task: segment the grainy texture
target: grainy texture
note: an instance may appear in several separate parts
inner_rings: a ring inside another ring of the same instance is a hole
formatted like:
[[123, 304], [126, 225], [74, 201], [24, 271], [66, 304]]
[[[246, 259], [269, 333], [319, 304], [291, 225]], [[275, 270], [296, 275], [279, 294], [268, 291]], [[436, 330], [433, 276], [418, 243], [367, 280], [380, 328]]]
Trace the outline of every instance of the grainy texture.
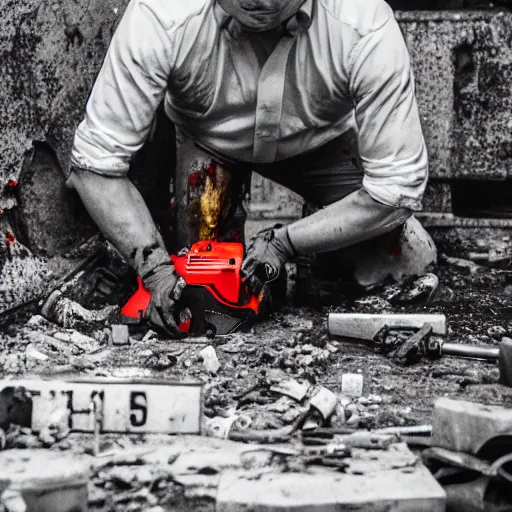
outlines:
[[400, 13], [398, 17], [414, 63], [418, 100], [430, 157], [431, 176], [435, 178], [478, 177], [482, 179], [509, 177], [512, 161], [512, 148], [508, 135], [512, 121], [512, 94], [509, 86], [512, 73], [512, 42], [511, 37], [512, 13], [490, 11], [474, 12], [440, 12], [414, 12]]
[[[31, 149], [34, 141], [49, 141], [55, 150], [64, 157], [71, 144], [73, 133], [82, 116], [86, 99], [103, 58], [120, 11], [127, 5], [127, 0], [96, 0], [76, 2], [69, 0], [58, 2], [31, 0], [2, 0], [2, 23], [0, 27], [0, 107], [2, 114], [0, 121], [0, 186], [4, 185], [9, 178], [18, 178], [24, 159]], [[0, 208], [4, 209], [13, 205], [0, 200]]]

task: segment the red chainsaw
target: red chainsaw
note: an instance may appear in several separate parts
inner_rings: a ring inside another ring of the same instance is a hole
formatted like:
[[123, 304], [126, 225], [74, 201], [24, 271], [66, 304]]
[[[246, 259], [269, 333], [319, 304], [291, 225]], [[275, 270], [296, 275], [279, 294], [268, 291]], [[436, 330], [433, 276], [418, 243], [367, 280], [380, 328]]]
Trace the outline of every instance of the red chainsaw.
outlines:
[[[226, 335], [245, 328], [249, 328], [253, 323], [259, 310], [260, 298], [251, 294], [240, 272], [244, 255], [244, 246], [240, 243], [202, 241], [194, 244], [185, 255], [171, 255], [176, 271], [184, 280], [186, 285], [175, 307], [174, 314], [176, 322], [180, 329], [192, 336], [214, 335]], [[138, 277], [138, 289], [121, 310], [121, 314], [129, 321], [139, 321], [144, 318], [151, 299], [151, 293], [143, 287], [142, 278]]]

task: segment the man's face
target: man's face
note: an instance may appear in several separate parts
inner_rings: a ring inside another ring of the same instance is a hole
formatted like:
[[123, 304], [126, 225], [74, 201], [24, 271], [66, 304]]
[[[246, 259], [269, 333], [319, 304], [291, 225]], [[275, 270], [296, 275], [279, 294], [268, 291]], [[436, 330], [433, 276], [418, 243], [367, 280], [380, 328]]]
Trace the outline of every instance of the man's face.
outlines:
[[281, 10], [286, 0], [238, 0], [239, 5], [243, 10], [251, 12], [255, 12], [267, 14], [271, 14], [273, 13], [277, 15]]
[[275, 28], [291, 17], [297, 12], [304, 0], [220, 0], [220, 4], [236, 19], [245, 27], [250, 30], [261, 31]]

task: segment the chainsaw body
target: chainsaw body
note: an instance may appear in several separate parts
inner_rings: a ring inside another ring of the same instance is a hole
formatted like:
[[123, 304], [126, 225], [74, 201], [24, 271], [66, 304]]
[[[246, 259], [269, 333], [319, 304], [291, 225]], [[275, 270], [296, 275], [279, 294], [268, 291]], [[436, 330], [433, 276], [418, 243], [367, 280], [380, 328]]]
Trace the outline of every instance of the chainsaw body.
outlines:
[[[188, 253], [179, 256], [171, 255], [177, 274], [185, 280], [186, 285], [174, 309], [175, 320], [180, 329], [193, 336], [212, 335], [226, 335], [238, 330], [251, 327], [259, 309], [259, 298], [250, 294], [240, 273], [245, 249], [241, 243], [202, 241], [193, 245]], [[151, 298], [151, 293], [143, 287], [142, 279], [138, 278], [138, 289], [121, 310], [121, 314], [129, 321], [139, 321], [145, 317]]]

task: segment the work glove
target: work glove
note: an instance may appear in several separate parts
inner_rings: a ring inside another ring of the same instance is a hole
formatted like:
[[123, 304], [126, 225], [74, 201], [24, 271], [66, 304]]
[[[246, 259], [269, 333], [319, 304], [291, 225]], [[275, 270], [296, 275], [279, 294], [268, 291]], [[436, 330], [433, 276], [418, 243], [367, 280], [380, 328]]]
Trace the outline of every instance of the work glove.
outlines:
[[242, 266], [241, 272], [246, 278], [249, 291], [255, 295], [259, 294], [265, 284], [274, 281], [279, 277], [281, 270], [286, 262], [295, 256], [295, 251], [289, 238], [287, 228], [282, 227], [278, 229], [272, 228], [260, 232], [250, 245], [247, 251], [247, 254]]
[[174, 266], [171, 261], [167, 261], [157, 266], [143, 277], [143, 282], [144, 286], [151, 294], [151, 300], [146, 314], [149, 321], [154, 327], [164, 332], [173, 338], [181, 339], [187, 336], [186, 332], [179, 330], [173, 315], [175, 303], [180, 297], [183, 290], [186, 285], [185, 281], [176, 272]]

